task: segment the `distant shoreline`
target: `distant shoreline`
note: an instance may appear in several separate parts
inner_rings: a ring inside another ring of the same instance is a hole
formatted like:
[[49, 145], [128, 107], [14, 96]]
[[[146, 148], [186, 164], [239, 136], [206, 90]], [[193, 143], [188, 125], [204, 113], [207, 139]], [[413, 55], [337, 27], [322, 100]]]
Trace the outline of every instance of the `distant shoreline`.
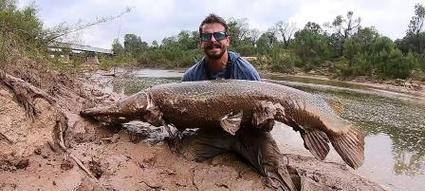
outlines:
[[[388, 91], [410, 95], [420, 97], [425, 97], [425, 82], [416, 81], [408, 80], [390, 80], [379, 82], [381, 81], [367, 79], [367, 78], [358, 77], [352, 80], [346, 80], [332, 79], [328, 76], [317, 74], [304, 73], [290, 74], [280, 73], [263, 70], [259, 70], [260, 75], [262, 78], [273, 79], [289, 80], [302, 81], [309, 81], [312, 83], [321, 84], [328, 84], [329, 82], [337, 84], [342, 85], [346, 84], [352, 86], [356, 86], [375, 89]], [[140, 70], [144, 69], [165, 70], [175, 71], [179, 73], [183, 74], [187, 68], [175, 68], [153, 67], [135, 67], [125, 68], [126, 67], [117, 69], [117, 71], [122, 72], [127, 72], [130, 70]], [[112, 73], [114, 69], [107, 71], [100, 72], [107, 75]]]
[[294, 74], [272, 73], [274, 72], [260, 71], [262, 78], [279, 78], [283, 79], [287, 78], [296, 79], [305, 79], [314, 81], [314, 83], [326, 82], [343, 83], [351, 85], [364, 87], [394, 92], [407, 94], [419, 97], [425, 97], [425, 82], [406, 80], [390, 80], [381, 82], [375, 81], [370, 80], [362, 78], [356, 78], [353, 80], [344, 80], [332, 79], [327, 76], [323, 75], [310, 74], [302, 73]]

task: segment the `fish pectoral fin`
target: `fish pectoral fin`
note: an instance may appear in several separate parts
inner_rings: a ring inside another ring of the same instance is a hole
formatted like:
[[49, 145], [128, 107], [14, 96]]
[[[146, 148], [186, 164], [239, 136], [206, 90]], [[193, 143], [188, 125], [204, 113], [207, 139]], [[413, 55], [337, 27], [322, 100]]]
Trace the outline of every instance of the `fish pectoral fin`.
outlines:
[[148, 122], [149, 123], [154, 126], [158, 127], [164, 124], [162, 117], [163, 116], [162, 112], [159, 109], [158, 107], [152, 107], [148, 109], [147, 109], [145, 114], [143, 116], [144, 121]]
[[232, 135], [235, 135], [238, 130], [239, 130], [242, 119], [243, 113], [241, 110], [239, 113], [234, 114], [233, 112], [227, 115], [220, 119], [220, 124], [221, 126], [224, 130]]
[[328, 136], [334, 148], [344, 161], [347, 164], [354, 169], [356, 169], [362, 165], [364, 160], [364, 135], [358, 130], [350, 126], [348, 126], [339, 134], [332, 136]]
[[253, 126], [261, 129], [267, 131], [271, 131], [275, 123], [275, 115], [277, 111], [276, 106], [272, 102], [264, 101], [263, 101], [259, 103], [259, 104], [254, 110], [253, 114], [252, 121]]
[[310, 151], [315, 158], [322, 160], [324, 160], [330, 150], [329, 144], [329, 140], [327, 136], [324, 132], [315, 130], [316, 131], [300, 131], [301, 136], [304, 141], [304, 147]]

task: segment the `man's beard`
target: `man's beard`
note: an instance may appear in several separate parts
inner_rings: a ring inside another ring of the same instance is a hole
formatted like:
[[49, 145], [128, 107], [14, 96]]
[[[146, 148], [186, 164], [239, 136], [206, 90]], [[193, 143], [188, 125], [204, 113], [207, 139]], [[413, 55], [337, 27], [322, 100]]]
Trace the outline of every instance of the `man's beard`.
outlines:
[[[204, 52], [206, 55], [208, 59], [216, 60], [221, 58], [227, 50], [225, 46], [220, 43], [213, 43], [206, 45], [204, 48]], [[221, 50], [217, 52], [211, 52], [209, 51], [215, 48], [219, 48]]]

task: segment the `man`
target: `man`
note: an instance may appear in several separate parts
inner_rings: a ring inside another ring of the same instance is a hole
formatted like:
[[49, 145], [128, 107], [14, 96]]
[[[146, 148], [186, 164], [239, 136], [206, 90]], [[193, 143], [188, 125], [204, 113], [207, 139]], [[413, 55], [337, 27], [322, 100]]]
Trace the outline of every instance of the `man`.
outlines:
[[[177, 150], [187, 158], [191, 160], [202, 161], [213, 157], [222, 153], [231, 151], [235, 152], [244, 158], [262, 175], [266, 177], [267, 185], [276, 190], [299, 190], [299, 178], [297, 173], [293, 171], [291, 177], [275, 142], [272, 138], [269, 132], [265, 132], [254, 128], [241, 128], [234, 137], [220, 128], [208, 129], [202, 128], [195, 133], [182, 138], [181, 143], [177, 145]], [[183, 76], [183, 81], [211, 80], [222, 79], [231, 79], [260, 80], [258, 73], [252, 65], [237, 54], [228, 50], [230, 43], [230, 37], [228, 33], [228, 27], [224, 19], [211, 13], [202, 22], [199, 27], [200, 39], [200, 46], [205, 53], [205, 57], [193, 66], [187, 70]], [[246, 127], [251, 124], [242, 124]]]
[[200, 40], [200, 45], [206, 56], [184, 73], [183, 81], [209, 80], [222, 79], [233, 79], [256, 80], [260, 80], [260, 76], [253, 66], [237, 54], [228, 50], [230, 43], [230, 37], [228, 33], [228, 27], [224, 19], [213, 14], [212, 14], [204, 19], [199, 27]]

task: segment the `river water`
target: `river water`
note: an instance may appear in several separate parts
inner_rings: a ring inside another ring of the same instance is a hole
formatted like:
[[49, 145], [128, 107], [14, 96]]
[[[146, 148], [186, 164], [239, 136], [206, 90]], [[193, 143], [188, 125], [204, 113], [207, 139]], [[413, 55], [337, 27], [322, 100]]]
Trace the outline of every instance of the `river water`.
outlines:
[[[362, 176], [366, 177], [392, 190], [409, 191], [425, 191], [425, 104], [423, 100], [407, 95], [376, 90], [359, 86], [350, 85], [342, 82], [331, 82], [319, 83], [315, 80], [296, 78], [275, 77], [267, 81], [286, 85], [315, 94], [340, 105], [343, 109], [341, 116], [346, 119], [358, 125], [366, 134], [365, 143], [365, 160], [363, 165], [355, 171]], [[180, 81], [183, 72], [170, 70], [143, 69], [128, 73], [121, 77], [95, 77], [102, 80], [104, 85], [112, 91], [123, 93], [129, 95], [154, 85]], [[308, 156], [312, 156], [303, 146], [300, 136], [290, 128], [282, 124], [278, 123], [272, 132], [283, 153], [297, 153]], [[325, 160], [343, 162], [333, 149]]]

